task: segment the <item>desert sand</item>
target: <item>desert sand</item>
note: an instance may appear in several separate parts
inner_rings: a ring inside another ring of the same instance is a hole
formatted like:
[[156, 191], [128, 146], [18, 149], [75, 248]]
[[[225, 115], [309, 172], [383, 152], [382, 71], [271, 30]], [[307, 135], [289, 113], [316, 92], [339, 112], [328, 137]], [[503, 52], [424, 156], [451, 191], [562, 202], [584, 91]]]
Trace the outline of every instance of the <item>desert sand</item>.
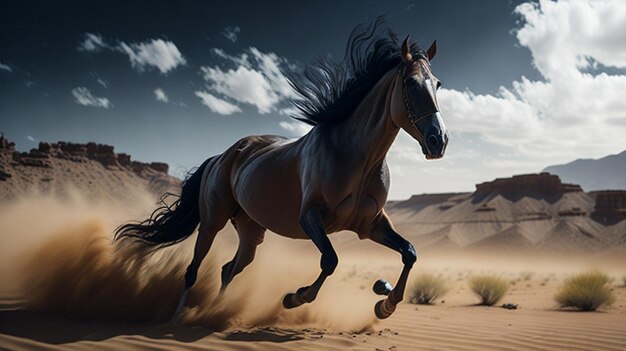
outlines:
[[[182, 274], [191, 254], [194, 237], [147, 260], [131, 252], [115, 250], [110, 241], [112, 230], [123, 221], [145, 215], [154, 204], [143, 200], [128, 206], [95, 204], [75, 194], [71, 199], [57, 200], [49, 196], [25, 198], [2, 206], [0, 213], [1, 234], [0, 265], [0, 348], [10, 350], [84, 349], [221, 350], [611, 350], [626, 350], [626, 288], [618, 287], [626, 273], [625, 255], [618, 248], [615, 254], [537, 255], [485, 252], [449, 253], [444, 250], [422, 252], [412, 274], [427, 272], [443, 276], [452, 289], [430, 306], [410, 304], [407, 298], [388, 320], [375, 320], [373, 306], [379, 298], [370, 291], [372, 283], [381, 277], [394, 282], [401, 269], [400, 256], [370, 242], [359, 242], [354, 234], [340, 233], [332, 235], [341, 263], [314, 303], [289, 311], [282, 309], [280, 302], [284, 294], [311, 282], [318, 272], [319, 256], [311, 242], [284, 239], [269, 232], [255, 260], [233, 283], [222, 298], [217, 297], [218, 269], [233, 256], [236, 240], [232, 226], [224, 229], [203, 265], [200, 276], [182, 316], [172, 324], [165, 324], [182, 290]], [[588, 313], [560, 310], [552, 298], [560, 285], [569, 275], [591, 268], [601, 269], [616, 279], [613, 284], [616, 301], [611, 307]], [[512, 285], [502, 301], [518, 304], [518, 310], [476, 306], [478, 300], [468, 288], [467, 279], [477, 273], [492, 273], [506, 278]]]

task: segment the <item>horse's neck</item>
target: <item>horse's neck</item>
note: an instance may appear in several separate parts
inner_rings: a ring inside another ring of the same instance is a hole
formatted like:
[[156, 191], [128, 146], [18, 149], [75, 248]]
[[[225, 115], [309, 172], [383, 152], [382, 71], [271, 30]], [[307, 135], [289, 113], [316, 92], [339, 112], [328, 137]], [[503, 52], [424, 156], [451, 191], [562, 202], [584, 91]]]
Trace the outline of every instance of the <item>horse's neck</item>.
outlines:
[[366, 155], [366, 162], [375, 165], [383, 162], [388, 151], [396, 137], [399, 130], [391, 120], [390, 109], [390, 103], [395, 82], [395, 70], [392, 70], [385, 75], [380, 80], [357, 107], [355, 111], [349, 119], [341, 125], [340, 133], [344, 136], [346, 147], [351, 147], [360, 153]]

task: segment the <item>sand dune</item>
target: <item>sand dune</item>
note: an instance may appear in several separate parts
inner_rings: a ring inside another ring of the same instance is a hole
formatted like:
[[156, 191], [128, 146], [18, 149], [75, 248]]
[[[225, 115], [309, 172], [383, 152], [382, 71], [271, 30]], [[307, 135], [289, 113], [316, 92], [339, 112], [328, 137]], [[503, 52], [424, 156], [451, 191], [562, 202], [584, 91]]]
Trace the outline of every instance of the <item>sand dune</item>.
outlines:
[[[318, 271], [319, 255], [310, 242], [290, 240], [269, 234], [252, 265], [235, 280], [223, 298], [216, 297], [217, 269], [232, 256], [236, 242], [232, 228], [228, 227], [221, 233], [208, 261], [203, 265], [200, 277], [182, 317], [173, 325], [164, 325], [180, 294], [184, 266], [189, 259], [193, 238], [146, 261], [130, 252], [115, 251], [109, 242], [111, 230], [127, 211], [102, 204], [87, 209], [78, 202], [74, 205], [39, 199], [5, 207], [1, 215], [3, 271], [0, 298], [0, 345], [7, 350], [106, 349], [287, 350], [413, 350], [417, 349], [500, 350], [623, 350], [626, 346], [626, 336], [623, 332], [626, 321], [626, 288], [614, 288], [618, 302], [596, 314], [559, 311], [552, 298], [557, 288], [569, 274], [591, 267], [603, 269], [618, 279], [626, 273], [624, 255], [615, 254], [616, 261], [605, 261], [602, 256], [589, 257], [555, 256], [534, 257], [497, 254], [487, 255], [424, 252], [414, 272], [429, 272], [443, 276], [453, 289], [432, 306], [403, 303], [391, 318], [379, 322], [373, 316], [373, 305], [379, 299], [369, 289], [378, 277], [394, 281], [401, 270], [400, 256], [368, 241], [359, 242], [353, 234], [340, 234], [332, 238], [337, 245], [341, 264], [313, 304], [287, 311], [279, 304], [284, 293], [311, 282]], [[478, 300], [467, 288], [467, 278], [482, 271], [498, 274], [515, 283], [502, 301], [520, 304], [519, 310], [473, 306]], [[149, 201], [135, 210], [138, 214], [150, 207]], [[512, 227], [518, 238], [525, 238], [518, 227]], [[448, 237], [445, 227], [438, 234]]]

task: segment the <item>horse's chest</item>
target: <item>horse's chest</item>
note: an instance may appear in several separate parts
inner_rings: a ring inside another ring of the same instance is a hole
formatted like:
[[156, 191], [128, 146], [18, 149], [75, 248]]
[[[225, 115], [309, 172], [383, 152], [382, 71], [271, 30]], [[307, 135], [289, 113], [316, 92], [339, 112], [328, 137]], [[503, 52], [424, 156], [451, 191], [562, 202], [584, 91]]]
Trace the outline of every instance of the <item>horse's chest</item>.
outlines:
[[368, 222], [374, 218], [382, 207], [371, 194], [363, 193], [352, 193], [346, 197], [333, 208], [329, 210], [327, 217], [327, 226], [330, 231], [347, 230], [358, 230], [362, 222]]

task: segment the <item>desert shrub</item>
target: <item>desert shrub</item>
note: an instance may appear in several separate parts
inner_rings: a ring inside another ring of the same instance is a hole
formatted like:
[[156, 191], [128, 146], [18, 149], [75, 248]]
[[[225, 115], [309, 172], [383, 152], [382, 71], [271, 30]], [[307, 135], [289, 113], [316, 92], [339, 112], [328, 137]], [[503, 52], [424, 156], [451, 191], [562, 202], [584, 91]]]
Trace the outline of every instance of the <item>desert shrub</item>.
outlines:
[[418, 304], [431, 304], [438, 298], [443, 296], [449, 291], [445, 279], [441, 277], [426, 273], [422, 273], [415, 278], [409, 290], [410, 302]]
[[498, 302], [506, 293], [509, 287], [509, 283], [505, 280], [499, 277], [491, 275], [481, 275], [470, 278], [469, 285], [471, 289], [481, 300], [480, 304], [483, 305], [491, 306]]
[[614, 297], [611, 291], [609, 284], [611, 280], [607, 274], [597, 271], [591, 271], [578, 274], [566, 279], [555, 297], [556, 302], [562, 307], [572, 307], [584, 311], [593, 311], [602, 306], [610, 306], [614, 301]]
[[534, 275], [534, 273], [533, 272], [525, 271], [520, 273], [520, 279], [526, 281], [527, 281], [531, 280]]

